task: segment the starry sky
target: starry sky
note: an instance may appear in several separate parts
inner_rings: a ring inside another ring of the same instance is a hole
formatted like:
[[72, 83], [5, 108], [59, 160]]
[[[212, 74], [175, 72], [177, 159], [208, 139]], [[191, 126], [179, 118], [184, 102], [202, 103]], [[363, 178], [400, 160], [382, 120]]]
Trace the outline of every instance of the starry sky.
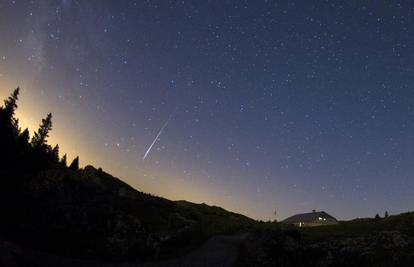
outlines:
[[60, 145], [61, 151], [67, 152], [70, 160], [79, 154], [82, 165], [93, 164], [120, 178], [140, 190], [175, 200], [182, 199], [215, 205], [259, 219], [282, 219], [295, 213], [323, 210], [341, 219], [372, 216], [385, 211], [396, 213], [413, 210], [414, 192], [414, 3], [410, 1], [185, 1], [82, 1], [70, 0], [18, 1], [0, 0], [0, 97], [4, 100], [18, 84], [22, 89], [18, 114], [22, 126], [34, 131], [47, 112], [53, 112], [54, 128], [48, 143]]

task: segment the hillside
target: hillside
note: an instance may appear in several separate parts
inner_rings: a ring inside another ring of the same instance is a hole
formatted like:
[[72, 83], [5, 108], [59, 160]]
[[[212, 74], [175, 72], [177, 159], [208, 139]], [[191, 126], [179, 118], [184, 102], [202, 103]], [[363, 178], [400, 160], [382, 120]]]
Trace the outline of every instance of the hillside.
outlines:
[[75, 171], [61, 167], [45, 170], [33, 175], [25, 173], [2, 172], [0, 184], [2, 219], [0, 223], [2, 239], [72, 257], [89, 258], [100, 258], [113, 260], [156, 259], [184, 252], [215, 234], [227, 234], [241, 231], [252, 225], [254, 221], [246, 217], [228, 212], [223, 209], [202, 204], [174, 202], [137, 191], [116, 178], [91, 166]]
[[280, 229], [276, 231], [266, 227], [252, 233], [244, 243], [238, 265], [243, 266], [336, 266], [413, 266], [414, 258], [414, 212], [382, 218], [357, 219], [349, 221], [343, 221], [336, 225], [324, 226], [296, 229]]

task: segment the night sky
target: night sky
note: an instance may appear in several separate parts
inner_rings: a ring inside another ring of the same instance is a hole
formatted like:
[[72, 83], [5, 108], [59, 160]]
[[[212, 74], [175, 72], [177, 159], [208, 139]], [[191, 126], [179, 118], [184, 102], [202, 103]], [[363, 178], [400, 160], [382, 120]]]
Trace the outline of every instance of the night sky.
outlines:
[[0, 97], [4, 100], [19, 84], [22, 89], [18, 112], [21, 125], [34, 131], [47, 112], [53, 112], [54, 127], [49, 144], [60, 143], [61, 152], [67, 152], [70, 160], [79, 154], [82, 166], [93, 164], [122, 179], [139, 190], [176, 200], [181, 199], [215, 205], [259, 219], [282, 219], [295, 213], [323, 210], [341, 219], [370, 216], [387, 211], [393, 213], [414, 210], [414, 3], [410, 1], [101, 1], [0, 1]]

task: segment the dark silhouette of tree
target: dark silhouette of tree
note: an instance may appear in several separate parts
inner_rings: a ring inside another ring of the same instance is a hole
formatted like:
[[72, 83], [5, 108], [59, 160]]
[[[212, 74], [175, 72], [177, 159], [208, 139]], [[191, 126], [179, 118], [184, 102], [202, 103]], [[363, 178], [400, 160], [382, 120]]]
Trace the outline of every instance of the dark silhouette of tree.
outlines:
[[22, 155], [22, 151], [18, 148], [18, 142], [19, 133], [18, 120], [14, 116], [15, 111], [17, 107], [17, 102], [20, 88], [16, 88], [13, 92], [4, 102], [4, 106], [0, 107], [0, 145], [2, 156], [1, 154], [0, 169], [3, 170], [9, 168], [16, 168], [20, 159]]
[[67, 156], [68, 155], [64, 154], [60, 161], [60, 162], [65, 168], [67, 165]]
[[18, 125], [18, 121], [19, 120], [14, 117], [15, 111], [17, 108], [17, 103], [20, 90], [20, 89], [18, 86], [9, 97], [4, 102], [4, 107], [1, 108], [0, 113], [0, 121], [1, 127], [5, 127], [4, 128], [7, 132], [6, 134], [12, 135], [15, 137], [18, 135], [19, 131]]
[[79, 169], [79, 157], [76, 157], [72, 162], [69, 167], [70, 169], [75, 171]]
[[29, 143], [30, 136], [29, 131], [27, 128], [22, 132], [21, 132], [19, 136], [19, 140], [20, 144], [28, 145]]
[[14, 149], [16, 150], [20, 153], [20, 157], [27, 157], [28, 151], [29, 153], [30, 143], [29, 144], [30, 136], [29, 131], [27, 128], [24, 130], [18, 135], [17, 140], [17, 147]]
[[375, 217], [376, 220], [379, 220], [380, 218], [379, 214], [376, 214]]
[[4, 102], [4, 111], [6, 115], [7, 115], [9, 119], [13, 118], [15, 111], [17, 108], [17, 102], [20, 90], [20, 89], [18, 86], [9, 97]]
[[[4, 102], [4, 106], [0, 106], [0, 145], [1, 151], [0, 170], [14, 170], [17, 172], [24, 172], [31, 171], [35, 172], [51, 168], [60, 167], [55, 163], [59, 163], [59, 146], [57, 145], [52, 149], [47, 143], [47, 139], [52, 129], [52, 115], [50, 112], [42, 121], [36, 133], [31, 137], [28, 129], [21, 131], [18, 124], [18, 119], [14, 117], [18, 107], [17, 102], [19, 98], [20, 89], [18, 86]], [[66, 166], [66, 158], [62, 165]]]
[[58, 144], [52, 149], [51, 154], [52, 160], [55, 162], [59, 162], [59, 146]]
[[385, 211], [384, 218], [388, 218], [389, 216], [388, 211]]
[[45, 147], [47, 143], [47, 137], [49, 137], [49, 132], [52, 128], [52, 115], [50, 112], [45, 119], [42, 119], [42, 122], [38, 130], [34, 135], [32, 139], [31, 143], [34, 148], [45, 148]]

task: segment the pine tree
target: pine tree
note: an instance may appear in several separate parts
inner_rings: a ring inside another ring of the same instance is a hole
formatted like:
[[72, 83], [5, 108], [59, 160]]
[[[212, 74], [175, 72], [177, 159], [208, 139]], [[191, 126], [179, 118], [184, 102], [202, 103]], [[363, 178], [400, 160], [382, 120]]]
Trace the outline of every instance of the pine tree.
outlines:
[[13, 92], [8, 98], [8, 99], [4, 101], [4, 109], [5, 113], [10, 120], [13, 118], [15, 111], [17, 108], [17, 102], [20, 90], [20, 89], [18, 86]]
[[70, 169], [75, 171], [79, 169], [79, 157], [76, 157], [72, 162], [69, 167]]
[[27, 127], [24, 131], [19, 134], [18, 141], [21, 146], [28, 146], [29, 142], [30, 136], [28, 128]]
[[1, 114], [0, 118], [2, 126], [8, 129], [9, 133], [16, 137], [19, 133], [18, 123], [18, 119], [14, 118], [15, 111], [17, 108], [17, 102], [20, 90], [18, 86], [9, 97], [4, 102], [4, 107], [1, 107], [0, 112], [1, 110]]
[[60, 161], [60, 162], [65, 168], [67, 165], [67, 156], [68, 155], [64, 154]]
[[47, 143], [47, 137], [49, 137], [49, 132], [52, 128], [52, 115], [50, 112], [45, 119], [42, 119], [42, 123], [39, 128], [37, 132], [35, 132], [33, 137], [31, 143], [34, 148], [44, 148]]
[[389, 216], [388, 211], [385, 211], [384, 218], [388, 218]]
[[59, 146], [58, 144], [52, 149], [51, 154], [52, 160], [55, 162], [59, 162]]

